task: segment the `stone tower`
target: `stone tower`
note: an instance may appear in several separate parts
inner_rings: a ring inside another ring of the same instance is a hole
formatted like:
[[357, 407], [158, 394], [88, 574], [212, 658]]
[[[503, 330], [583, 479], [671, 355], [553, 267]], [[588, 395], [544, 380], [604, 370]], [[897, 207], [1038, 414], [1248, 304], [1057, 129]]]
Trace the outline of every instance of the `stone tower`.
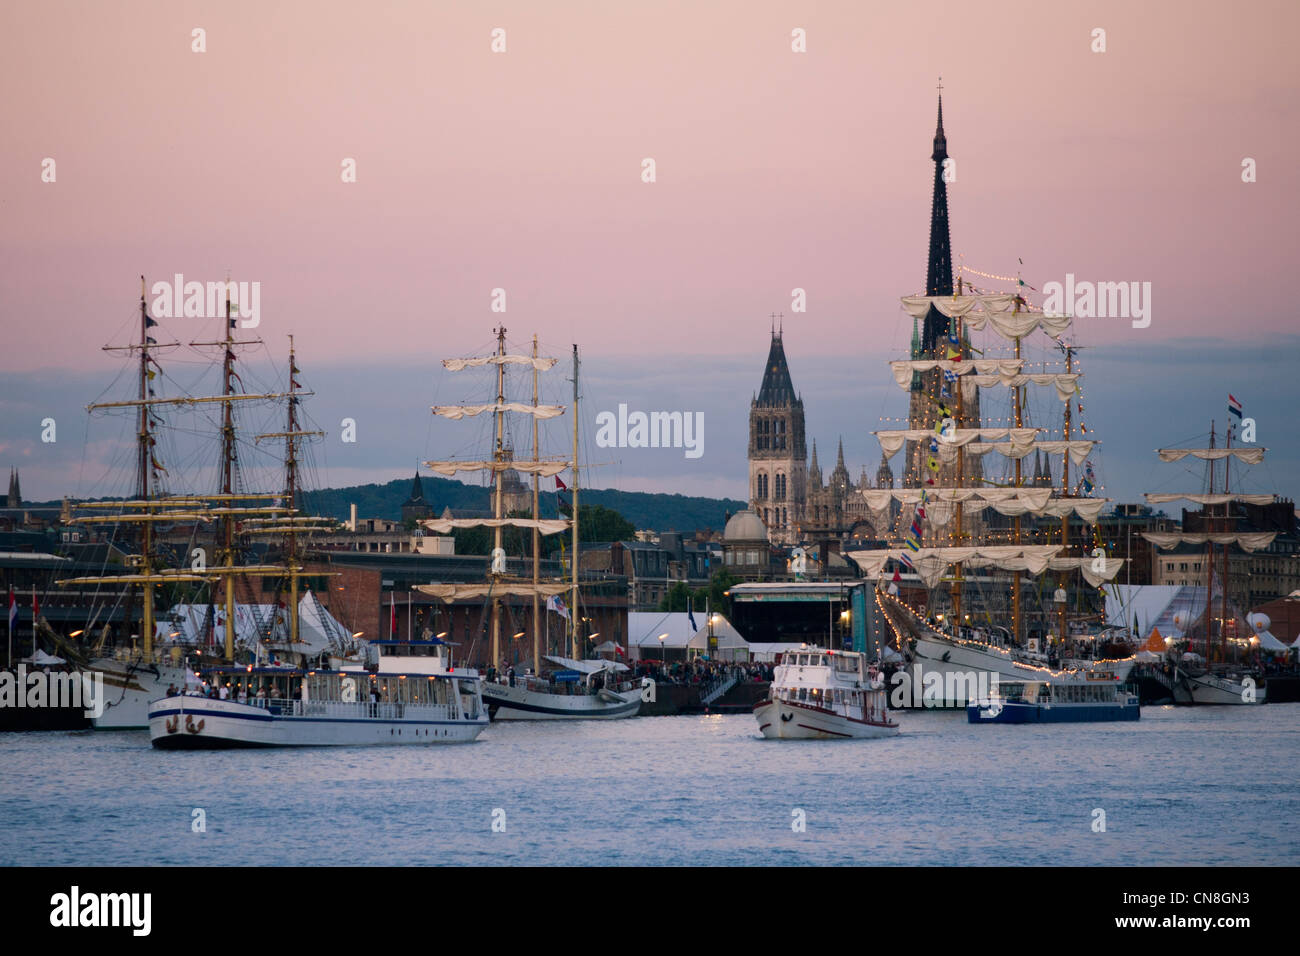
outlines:
[[785, 545], [796, 543], [799, 538], [806, 500], [807, 460], [804, 407], [793, 386], [783, 346], [783, 332], [773, 328], [769, 352], [760, 390], [751, 402], [748, 451], [750, 508], [764, 522], [771, 543]]

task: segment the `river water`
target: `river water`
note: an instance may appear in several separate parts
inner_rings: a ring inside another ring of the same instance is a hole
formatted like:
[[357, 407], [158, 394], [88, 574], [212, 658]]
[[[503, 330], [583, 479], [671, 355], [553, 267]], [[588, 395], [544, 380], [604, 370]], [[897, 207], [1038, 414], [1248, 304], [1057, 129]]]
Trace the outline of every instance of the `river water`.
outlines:
[[1146, 707], [1137, 723], [1030, 726], [969, 725], [963, 713], [903, 712], [899, 736], [875, 741], [765, 741], [749, 715], [661, 717], [567, 723], [492, 724], [473, 745], [427, 747], [177, 752], [153, 751], [146, 732], [0, 734], [0, 864], [193, 865], [579, 864], [776, 865], [1291, 864], [1300, 850], [1300, 796], [1295, 772], [1300, 754], [1300, 703], [1258, 707], [1187, 708]]

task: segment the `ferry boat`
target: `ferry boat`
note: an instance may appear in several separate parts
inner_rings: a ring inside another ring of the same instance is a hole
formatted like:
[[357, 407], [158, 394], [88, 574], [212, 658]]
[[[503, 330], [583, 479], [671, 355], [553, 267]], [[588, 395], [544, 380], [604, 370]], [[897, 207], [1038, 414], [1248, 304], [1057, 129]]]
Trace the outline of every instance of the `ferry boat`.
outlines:
[[868, 668], [865, 655], [855, 652], [810, 648], [787, 654], [775, 669], [768, 698], [756, 704], [753, 711], [763, 737], [771, 739], [836, 739], [885, 737], [896, 734], [900, 728], [888, 715], [884, 685], [874, 668]]
[[166, 697], [149, 705], [150, 742], [158, 749], [220, 749], [245, 747], [399, 745], [471, 742], [489, 724], [477, 670], [454, 667], [448, 645], [437, 639], [427, 641], [376, 641], [367, 645], [368, 666], [331, 671], [253, 666], [214, 668], [206, 672], [207, 680], [228, 689], [232, 697], [223, 700], [200, 696]]
[[997, 692], [984, 700], [970, 703], [966, 708], [968, 723], [1035, 723], [1135, 721], [1140, 718], [1139, 697], [1111, 681], [1086, 677], [1060, 680], [1022, 680], [1000, 683]]
[[492, 720], [580, 719], [611, 719], [634, 716], [640, 711], [643, 681], [618, 681], [618, 668], [627, 669], [625, 665], [603, 660], [578, 660], [549, 655], [546, 660], [562, 668], [544, 676], [527, 675], [516, 677], [513, 685], [505, 682], [485, 682], [481, 691]]

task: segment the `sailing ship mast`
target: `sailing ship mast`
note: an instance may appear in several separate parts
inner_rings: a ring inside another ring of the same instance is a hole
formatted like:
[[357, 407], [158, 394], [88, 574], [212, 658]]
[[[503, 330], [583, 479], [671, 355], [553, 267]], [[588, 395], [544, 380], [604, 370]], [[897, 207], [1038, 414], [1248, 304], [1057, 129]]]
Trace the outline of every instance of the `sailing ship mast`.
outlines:
[[[494, 471], [495, 486], [493, 511], [495, 519], [491, 571], [495, 584], [506, 570], [503, 561], [498, 572], [497, 556], [502, 554], [502, 494], [503, 472], [499, 467]], [[504, 363], [497, 362], [497, 407], [494, 412], [495, 430], [494, 462], [499, 465], [503, 461], [504, 417]], [[492, 627], [492, 652], [491, 663], [494, 667], [501, 660], [499, 647], [500, 631], [499, 597], [494, 595], [491, 603]], [[505, 327], [500, 327], [497, 331], [498, 342], [497, 357], [505, 356]]]
[[[473, 461], [437, 460], [423, 462], [436, 473], [449, 476], [466, 471], [488, 471], [494, 477], [492, 518], [453, 518], [423, 519], [423, 528], [441, 535], [460, 528], [487, 527], [493, 528], [493, 557], [485, 584], [417, 584], [414, 589], [450, 603], [458, 599], [486, 598], [491, 602], [492, 636], [491, 650], [493, 663], [500, 661], [500, 600], [507, 596], [531, 596], [534, 600], [534, 662], [540, 669], [540, 653], [537, 621], [540, 615], [537, 597], [561, 594], [569, 588], [564, 584], [539, 582], [540, 536], [562, 532], [571, 525], [567, 519], [543, 519], [538, 516], [539, 478], [555, 476], [572, 465], [570, 460], [542, 459], [538, 453], [538, 420], [556, 417], [564, 412], [564, 406], [538, 404], [537, 373], [553, 368], [557, 359], [538, 356], [536, 336], [531, 355], [510, 353], [506, 351], [505, 327], [495, 330], [498, 345], [491, 356], [465, 359], [443, 359], [444, 368], [454, 371], [494, 364], [497, 376], [495, 400], [489, 404], [432, 406], [434, 415], [455, 420], [491, 412], [494, 417], [494, 451], [490, 460]], [[531, 581], [510, 577], [501, 558], [504, 554], [502, 532], [508, 526], [533, 530], [534, 563]], [[503, 472], [513, 469], [534, 476], [534, 505], [531, 519], [504, 515]], [[508, 413], [531, 414], [534, 421], [534, 459], [523, 462], [505, 454], [504, 416]], [[530, 365], [534, 376], [533, 404], [506, 401], [504, 373], [506, 365]]]
[[[540, 638], [539, 631], [541, 619], [540, 594], [537, 589], [540, 583], [540, 530], [535, 523], [531, 535], [532, 551], [532, 580], [534, 591], [532, 598], [532, 628], [533, 674], [540, 674]], [[533, 408], [538, 407], [539, 389], [539, 371], [537, 367], [538, 349], [538, 337], [534, 333], [532, 345], [532, 366]], [[532, 476], [532, 516], [535, 522], [540, 518], [539, 503], [539, 476], [535, 471]], [[535, 413], [532, 418], [532, 457], [537, 460], [539, 452], [539, 420]]]
[[[72, 519], [72, 523], [142, 523], [141, 553], [136, 560], [139, 572], [123, 575], [100, 575], [58, 580], [57, 584], [121, 584], [142, 586], [142, 657], [152, 660], [155, 619], [153, 587], [164, 582], [211, 582], [225, 576], [227, 584], [227, 612], [226, 657], [233, 660], [233, 592], [230, 588], [235, 574], [275, 571], [275, 567], [236, 567], [233, 562], [233, 523], [237, 515], [280, 515], [283, 507], [235, 507], [233, 503], [275, 499], [277, 495], [237, 494], [233, 492], [232, 471], [234, 440], [232, 403], [286, 397], [282, 394], [234, 394], [233, 345], [232, 328], [232, 305], [227, 288], [224, 340], [191, 345], [223, 345], [226, 350], [223, 362], [224, 383], [222, 395], [155, 398], [149, 384], [154, 375], [149, 366], [158, 364], [149, 351], [159, 347], [148, 333], [156, 323], [148, 314], [145, 291], [147, 284], [142, 276], [140, 344], [120, 347], [105, 346], [105, 351], [140, 350], [138, 399], [90, 404], [87, 411], [120, 408], [138, 408], [136, 501], [80, 503], [76, 506], [84, 509], [121, 509], [120, 514], [84, 516]], [[154, 470], [165, 471], [155, 456], [154, 406], [190, 405], [223, 402], [223, 491], [216, 495], [159, 496], [150, 478]], [[226, 562], [221, 566], [206, 565], [201, 569], [156, 569], [152, 525], [156, 522], [194, 521], [206, 523], [217, 519], [223, 523], [227, 544]], [[180, 343], [167, 343], [168, 348]]]
[[572, 594], [570, 612], [570, 624], [571, 642], [570, 657], [578, 659], [578, 623], [580, 618], [579, 589], [579, 527], [578, 523], [580, 474], [579, 469], [579, 417], [578, 412], [579, 390], [579, 359], [577, 343], [573, 347], [573, 418], [572, 503], [572, 560], [571, 564], [572, 578]]
[[[1214, 545], [1219, 545], [1222, 550], [1220, 657], [1223, 662], [1227, 659], [1226, 627], [1228, 616], [1227, 592], [1228, 582], [1228, 547], [1234, 544], [1249, 553], [1268, 547], [1276, 536], [1277, 532], [1240, 532], [1234, 529], [1231, 519], [1231, 502], [1236, 501], [1265, 506], [1276, 501], [1275, 494], [1231, 493], [1228, 472], [1232, 459], [1251, 465], [1261, 463], [1267, 450], [1262, 448], [1231, 447], [1229, 434], [1224, 448], [1216, 448], [1217, 436], [1215, 424], [1212, 421], [1208, 448], [1156, 449], [1162, 462], [1176, 462], [1189, 455], [1207, 461], [1209, 468], [1208, 491], [1203, 493], [1159, 492], [1144, 495], [1149, 504], [1160, 504], [1183, 499], [1202, 505], [1203, 528], [1198, 532], [1143, 532], [1143, 537], [1163, 551], [1185, 544], [1205, 544], [1207, 561], [1205, 610], [1203, 616], [1207, 665], [1212, 659], [1212, 593], [1215, 565]], [[1224, 490], [1216, 494], [1214, 486], [1214, 462], [1221, 458], [1225, 461]], [[1211, 515], [1211, 510], [1220, 505], [1224, 508], [1222, 516]]]
[[[943, 400], [939, 402], [939, 419], [934, 427], [875, 431], [886, 459], [913, 442], [929, 442], [931, 451], [926, 466], [936, 476], [942, 464], [957, 464], [957, 473], [950, 486], [940, 487], [921, 480], [916, 488], [868, 489], [861, 492], [878, 521], [888, 512], [891, 499], [917, 507], [916, 520], [906, 546], [849, 554], [872, 577], [880, 573], [888, 560], [907, 557], [929, 588], [936, 585], [949, 565], [956, 567], [951, 594], [958, 627], [964, 618], [961, 602], [964, 566], [991, 566], [1012, 572], [1012, 615], [1018, 641], [1021, 620], [1019, 572], [1078, 571], [1092, 584], [1113, 579], [1124, 560], [1107, 558], [1100, 572], [1093, 570], [1092, 559], [1063, 555], [1068, 545], [1068, 517], [1073, 513], [1093, 524], [1109, 498], [1052, 497], [1051, 488], [1023, 488], [1023, 470], [1018, 466], [1008, 487], [986, 482], [977, 487], [967, 487], [965, 471], [969, 456], [998, 452], [1019, 464], [1025, 455], [1038, 452], [1057, 453], [1080, 465], [1098, 443], [1091, 439], [1075, 439], [1067, 425], [1065, 440], [1055, 441], [1038, 437], [1039, 427], [1025, 427], [1021, 389], [1026, 383], [1053, 387], [1059, 400], [1068, 405], [1076, 390], [1080, 375], [1068, 358], [1065, 372], [1030, 372], [1023, 358], [1022, 340], [1040, 328], [1056, 340], [1069, 329], [1071, 319], [1030, 310], [1018, 294], [964, 294], [903, 297], [903, 307], [917, 320], [928, 317], [933, 310], [954, 323], [947, 353], [889, 363], [898, 386], [909, 390], [916, 375], [940, 374], [955, 387], [956, 423]], [[1026, 514], [1062, 518], [1062, 543], [1023, 545], [1019, 526], [1012, 546], [991, 546], [967, 543], [964, 522], [968, 511], [990, 509], [1017, 519]], [[978, 388], [1007, 387], [1014, 389], [1014, 427], [985, 427], [981, 421], [964, 422], [967, 404]], [[1014, 343], [1015, 358], [964, 358], [966, 330], [991, 330]], [[921, 547], [923, 517], [934, 533], [955, 516], [958, 520], [950, 547]]]
[[284, 503], [287, 518], [251, 519], [250, 533], [283, 534], [285, 541], [285, 572], [289, 580], [290, 603], [289, 614], [289, 647], [299, 643], [299, 578], [303, 576], [304, 569], [300, 562], [298, 536], [303, 533], [332, 530], [333, 521], [319, 516], [298, 516], [298, 442], [304, 438], [323, 437], [324, 431], [301, 429], [298, 417], [298, 408], [303, 396], [314, 393], [302, 391], [297, 379], [300, 370], [297, 366], [293, 337], [289, 334], [289, 391], [287, 395], [287, 419], [285, 432], [258, 434], [254, 440], [258, 442], [267, 439], [283, 438], [285, 442], [285, 472]]

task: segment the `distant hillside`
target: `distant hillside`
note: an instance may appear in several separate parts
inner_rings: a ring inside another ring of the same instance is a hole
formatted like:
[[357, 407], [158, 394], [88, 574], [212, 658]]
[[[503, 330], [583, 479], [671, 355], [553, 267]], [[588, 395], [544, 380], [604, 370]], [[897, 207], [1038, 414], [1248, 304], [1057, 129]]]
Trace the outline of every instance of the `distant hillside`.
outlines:
[[[690, 531], [701, 529], [723, 529], [727, 512], [733, 513], [746, 507], [743, 501], [667, 494], [584, 488], [579, 494], [582, 504], [598, 504], [618, 512], [639, 529]], [[344, 520], [348, 518], [350, 505], [356, 503], [359, 517], [399, 520], [401, 506], [411, 492], [411, 478], [404, 478], [385, 483], [314, 491], [305, 504], [316, 513]], [[444, 508], [486, 510], [491, 506], [489, 490], [486, 486], [470, 485], [455, 480], [421, 475], [421, 483], [425, 499], [438, 515]], [[541, 508], [543, 517], [556, 516], [555, 492], [541, 492]]]

